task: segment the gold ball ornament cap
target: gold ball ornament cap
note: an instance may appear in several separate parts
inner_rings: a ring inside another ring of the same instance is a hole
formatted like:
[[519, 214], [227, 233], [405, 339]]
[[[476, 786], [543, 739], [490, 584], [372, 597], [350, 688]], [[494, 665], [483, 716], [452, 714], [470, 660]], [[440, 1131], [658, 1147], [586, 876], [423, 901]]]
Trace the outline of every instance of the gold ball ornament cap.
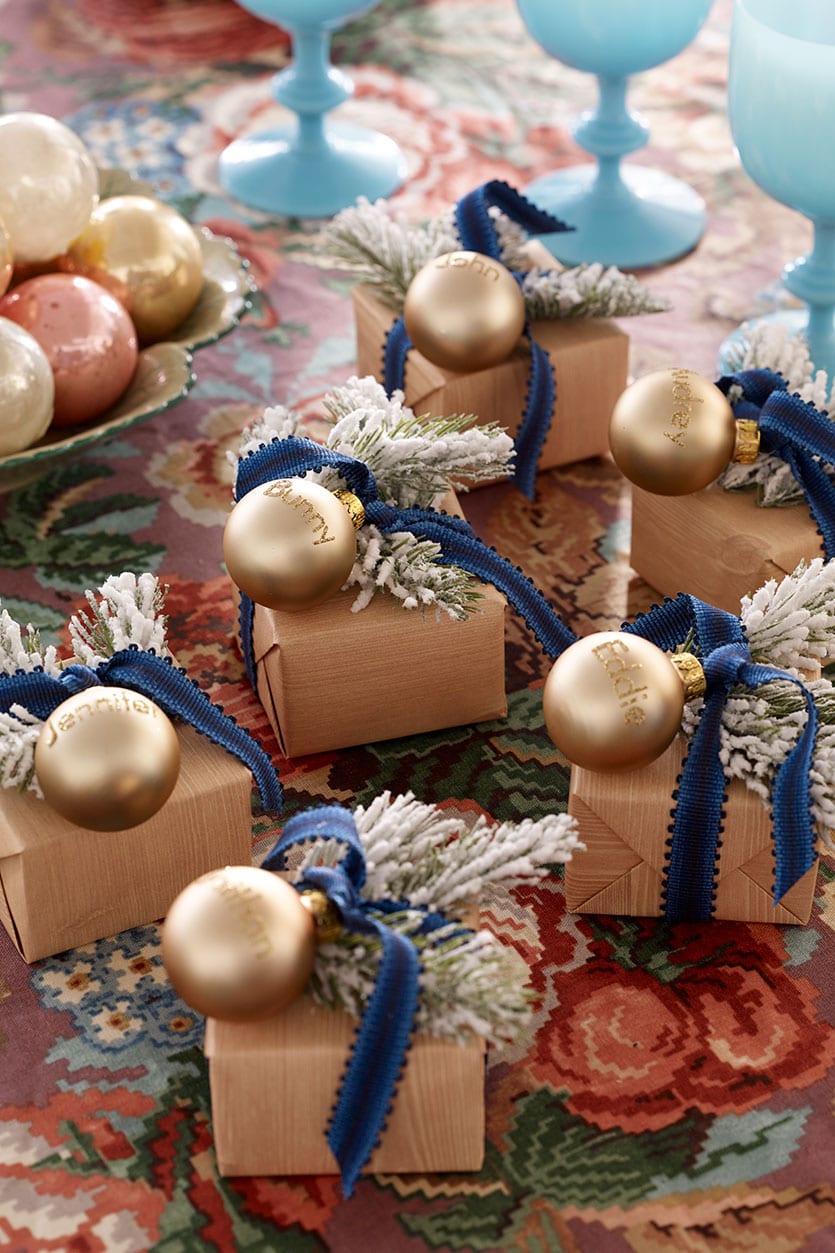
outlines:
[[736, 423], [730, 403], [721, 391], [702, 375], [682, 367], [651, 373], [637, 380], [622, 393], [614, 408], [610, 422], [609, 437], [612, 456], [623, 474], [639, 487], [654, 494], [674, 496], [695, 493], [713, 482], [732, 460], [736, 438]]
[[295, 612], [314, 607], [336, 593], [349, 576], [356, 554], [355, 524], [347, 507], [334, 493], [303, 478], [277, 479], [250, 490], [234, 507], [226, 523], [223, 539], [223, 556], [232, 581], [257, 604], [276, 610]]
[[525, 326], [525, 306], [520, 288], [512, 274], [502, 263], [477, 252], [456, 250], [433, 259], [416, 274], [407, 292], [403, 315], [407, 332], [414, 346], [432, 363], [452, 371], [470, 372], [487, 368], [503, 361], [514, 349]]
[[162, 957], [173, 987], [190, 1006], [203, 1015], [229, 1021], [252, 1021], [278, 1013], [302, 993], [311, 973], [315, 952], [315, 923], [293, 887], [269, 871], [243, 866], [231, 866], [205, 875], [188, 885], [172, 903], [162, 931]]
[[97, 831], [120, 831], [139, 825], [157, 813], [173, 791], [179, 775], [180, 753], [178, 736], [169, 718], [152, 700], [122, 687], [95, 686], [73, 695], [63, 702], [44, 724], [35, 747], [34, 765], [45, 801], [70, 823]]
[[599, 632], [577, 640], [557, 659], [546, 681], [543, 696], [544, 717], [550, 738], [573, 765], [600, 772], [615, 772], [641, 768], [656, 759], [669, 746], [679, 729], [684, 705], [684, 685], [668, 655], [651, 642], [624, 632]]

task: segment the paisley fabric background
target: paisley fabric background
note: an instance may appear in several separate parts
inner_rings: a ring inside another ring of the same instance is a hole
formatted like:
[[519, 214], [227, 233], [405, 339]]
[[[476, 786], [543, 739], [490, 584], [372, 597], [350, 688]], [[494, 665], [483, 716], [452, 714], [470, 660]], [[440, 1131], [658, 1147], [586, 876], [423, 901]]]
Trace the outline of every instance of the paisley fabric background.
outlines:
[[[153, 925], [27, 967], [0, 935], [0, 1247], [27, 1253], [215, 1249], [446, 1251], [504, 1250], [663, 1253], [667, 1250], [835, 1250], [835, 984], [832, 961], [835, 874], [824, 868], [810, 926], [680, 925], [568, 915], [560, 879], [485, 901], [484, 922], [525, 955], [540, 997], [531, 1038], [489, 1060], [487, 1161], [479, 1175], [367, 1178], [347, 1204], [335, 1178], [218, 1179], [200, 1021], [168, 990]], [[268, 77], [288, 59], [288, 39], [226, 0], [0, 0], [0, 106], [62, 115], [83, 136], [101, 162], [129, 169], [192, 219], [233, 237], [250, 263], [260, 294], [241, 328], [196, 356], [197, 385], [183, 404], [0, 501], [0, 589], [5, 607], [55, 640], [86, 589], [121, 569], [154, 569], [170, 587], [171, 644], [191, 676], [277, 752], [233, 646], [234, 600], [221, 566], [220, 533], [231, 490], [225, 451], [268, 401], [300, 406], [315, 421], [321, 393], [353, 372], [354, 350], [348, 279], [317, 256], [317, 223], [273, 220], [228, 201], [216, 181], [216, 158], [226, 141], [273, 115]], [[594, 98], [591, 80], [550, 60], [527, 36], [512, 0], [387, 0], [335, 36], [335, 56], [352, 70], [357, 91], [343, 114], [390, 132], [408, 154], [410, 177], [396, 203], [412, 219], [434, 214], [489, 176], [517, 184], [578, 157], [567, 123]], [[713, 373], [717, 345], [740, 316], [782, 299], [775, 275], [809, 240], [807, 224], [760, 193], [739, 169], [724, 114], [730, 4], [717, 0], [706, 26], [686, 53], [635, 82], [633, 98], [652, 123], [651, 147], [635, 157], [688, 178], [709, 203], [709, 231], [694, 254], [646, 277], [674, 301], [674, 311], [630, 324], [633, 369], [681, 363]], [[280, 764], [290, 812], [321, 800], [368, 801], [383, 788], [407, 789], [470, 815], [534, 816], [564, 804], [568, 772], [544, 734], [538, 691], [546, 666], [522, 627], [510, 620], [507, 653], [508, 720]], [[652, 593], [628, 568], [629, 493], [610, 463], [594, 461], [541, 475], [533, 503], [506, 487], [481, 490], [464, 501], [469, 518], [487, 540], [524, 567], [579, 631], [613, 624], [651, 603]], [[277, 828], [255, 815], [253, 851], [263, 853]]]

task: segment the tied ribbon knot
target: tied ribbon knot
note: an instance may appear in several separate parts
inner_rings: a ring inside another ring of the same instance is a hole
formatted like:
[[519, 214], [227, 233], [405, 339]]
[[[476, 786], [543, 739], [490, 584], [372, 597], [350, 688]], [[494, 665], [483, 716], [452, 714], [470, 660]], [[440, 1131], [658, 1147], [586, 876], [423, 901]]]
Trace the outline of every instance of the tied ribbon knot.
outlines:
[[753, 662], [740, 618], [683, 593], [621, 628], [627, 633], [637, 634], [670, 652], [693, 631], [707, 682], [704, 706], [682, 768], [674, 798], [669, 849], [662, 892], [665, 916], [672, 921], [704, 921], [713, 917], [726, 781], [720, 755], [720, 733], [723, 710], [733, 685], [740, 684], [753, 689], [778, 679], [792, 683], [803, 693], [808, 715], [801, 734], [776, 772], [772, 792], [772, 815], [775, 861], [774, 905], [814, 864], [816, 839], [811, 809], [810, 779], [818, 720], [813, 696], [801, 679], [782, 670]]
[[[455, 218], [462, 250], [475, 251], [501, 262], [501, 246], [495, 222], [488, 210], [493, 206], [529, 233], [555, 233], [574, 229], [532, 203], [505, 182], [493, 179], [461, 198], [455, 207]], [[532, 498], [535, 490], [535, 476], [542, 448], [551, 424], [556, 394], [554, 372], [548, 354], [534, 339], [530, 323], [526, 318], [522, 335], [528, 342], [531, 352], [525, 406], [515, 439], [516, 463], [512, 480], [527, 497]], [[404, 388], [407, 355], [413, 346], [406, 330], [404, 319], [400, 317], [395, 322], [386, 337], [383, 366], [383, 384], [388, 394]], [[510, 270], [520, 287], [525, 277], [521, 272]]]
[[132, 645], [117, 652], [94, 668], [77, 663], [68, 664], [57, 677], [38, 669], [0, 677], [0, 712], [8, 713], [15, 704], [21, 706], [45, 722], [72, 694], [97, 686], [124, 687], [154, 701], [167, 715], [184, 721], [247, 766], [255, 779], [265, 811], [280, 811], [282, 807], [281, 786], [273, 763], [257, 741], [218, 706], [170, 659]]
[[421, 963], [419, 950], [411, 937], [390, 929], [379, 915], [412, 910], [422, 915], [417, 934], [428, 935], [442, 927], [455, 926], [449, 938], [470, 933], [469, 929], [456, 924], [439, 913], [401, 901], [367, 899], [360, 894], [366, 879], [365, 856], [351, 811], [334, 804], [295, 815], [285, 826], [282, 836], [261, 866], [273, 872], [287, 869], [286, 855], [290, 849], [318, 839], [334, 840], [345, 846], [344, 856], [337, 866], [310, 866], [293, 886], [300, 892], [313, 889], [323, 891], [336, 908], [343, 928], [351, 933], [371, 936], [381, 943], [381, 956], [373, 992], [364, 1011], [342, 1079], [327, 1131], [327, 1141], [339, 1165], [346, 1198], [351, 1195], [362, 1168], [367, 1164], [384, 1130], [408, 1054], [418, 1006]]
[[810, 512], [822, 538], [825, 556], [829, 560], [835, 557], [835, 483], [820, 463], [835, 466], [835, 421], [796, 394], [790, 393], [785, 378], [767, 369], [751, 369], [721, 378], [716, 385], [727, 396], [736, 386], [742, 391], [742, 398], [732, 403], [735, 418], [755, 420], [759, 426], [762, 451], [775, 455], [787, 463], [806, 496]]
[[[438, 544], [441, 550], [439, 563], [461, 567], [483, 581], [491, 583], [504, 593], [539, 641], [546, 655], [554, 658], [578, 638], [548, 603], [543, 595], [523, 572], [479, 539], [465, 520], [433, 509], [391, 507], [381, 501], [373, 474], [364, 462], [329, 449], [306, 438], [292, 437], [260, 446], [239, 463], [234, 497], [238, 502], [249, 492], [275, 479], [302, 476], [307, 472], [330, 468], [336, 470], [364, 505], [366, 521], [385, 533], [406, 531]], [[254, 603], [241, 592], [239, 617], [243, 655], [247, 674], [254, 689], [258, 687], [253, 641]]]

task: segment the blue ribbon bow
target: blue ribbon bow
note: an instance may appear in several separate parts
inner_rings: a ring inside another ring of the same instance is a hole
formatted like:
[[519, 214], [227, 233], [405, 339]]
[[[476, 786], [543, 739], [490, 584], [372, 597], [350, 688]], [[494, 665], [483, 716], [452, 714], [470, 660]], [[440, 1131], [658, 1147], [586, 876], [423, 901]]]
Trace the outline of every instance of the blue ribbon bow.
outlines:
[[821, 466], [820, 461], [835, 466], [835, 422], [796, 394], [789, 393], [786, 381], [780, 375], [766, 369], [752, 369], [721, 378], [716, 385], [727, 395], [734, 386], [741, 388], [743, 395], [733, 406], [735, 418], [758, 421], [762, 450], [780, 458], [788, 464], [806, 496], [810, 511], [821, 536], [827, 561], [835, 556], [835, 483]]
[[68, 665], [55, 677], [41, 669], [0, 676], [0, 712], [7, 713], [17, 703], [45, 722], [65, 700], [75, 693], [94, 686], [119, 686], [135, 691], [152, 700], [168, 715], [185, 721], [210, 740], [238, 758], [253, 773], [265, 810], [280, 811], [282, 807], [281, 787], [275, 766], [255, 738], [214, 703], [187, 674], [169, 659], [133, 645], [117, 652], [94, 668], [76, 663]]
[[[235, 491], [236, 502], [256, 488], [275, 479], [302, 476], [309, 471], [332, 467], [347, 481], [351, 490], [363, 503], [367, 522], [385, 533], [407, 531], [438, 544], [441, 549], [439, 563], [458, 566], [501, 590], [530, 628], [548, 656], [555, 657], [578, 638], [550, 606], [543, 595], [523, 572], [479, 539], [465, 520], [431, 509], [390, 507], [380, 500], [373, 474], [364, 462], [333, 451], [306, 438], [290, 437], [263, 445], [239, 462]], [[250, 598], [241, 593], [239, 614], [242, 648], [247, 673], [253, 688], [258, 689], [252, 636], [255, 605]]]
[[[529, 233], [560, 232], [574, 229], [533, 204], [502, 180], [491, 180], [464, 196], [456, 205], [455, 216], [462, 249], [476, 251], [501, 262], [501, 248], [495, 223], [488, 211], [494, 206]], [[529, 321], [525, 321], [523, 336], [529, 342], [531, 354], [526, 401], [522, 419], [515, 438], [516, 462], [513, 481], [526, 496], [532, 499], [535, 489], [535, 477], [541, 451], [551, 423], [556, 393], [554, 372], [548, 355], [534, 339]], [[404, 321], [402, 316], [395, 321], [387, 336], [384, 351], [383, 385], [389, 394], [404, 387], [407, 355], [413, 346], [406, 330]], [[522, 284], [524, 275], [516, 271], [511, 271], [518, 284]]]
[[732, 686], [739, 683], [753, 689], [777, 679], [793, 683], [804, 695], [808, 716], [801, 735], [776, 772], [771, 798], [776, 870], [773, 896], [775, 905], [815, 862], [815, 833], [811, 810], [810, 779], [818, 720], [813, 695], [800, 679], [779, 669], [753, 663], [740, 618], [683, 593], [621, 628], [649, 640], [670, 652], [693, 630], [707, 684], [704, 706], [673, 796], [674, 804], [662, 899], [666, 917], [672, 921], [709, 919], [713, 913], [726, 781], [719, 754], [722, 713]]
[[[379, 1142], [393, 1103], [411, 1041], [418, 1004], [421, 963], [418, 949], [411, 938], [390, 929], [378, 915], [412, 908], [423, 915], [418, 934], [426, 935], [451, 922], [443, 915], [404, 901], [372, 900], [359, 895], [366, 879], [365, 857], [352, 813], [339, 805], [325, 806], [294, 816], [261, 867], [275, 872], [286, 869], [286, 853], [295, 846], [318, 839], [333, 839], [345, 845], [345, 854], [338, 866], [311, 866], [294, 886], [300, 892], [312, 889], [322, 891], [335, 906], [346, 931], [376, 937], [383, 947], [375, 987], [363, 1014], [345, 1071], [327, 1132], [328, 1143], [340, 1167], [345, 1197], [351, 1196], [358, 1177]], [[453, 936], [468, 934], [469, 929], [458, 925]]]

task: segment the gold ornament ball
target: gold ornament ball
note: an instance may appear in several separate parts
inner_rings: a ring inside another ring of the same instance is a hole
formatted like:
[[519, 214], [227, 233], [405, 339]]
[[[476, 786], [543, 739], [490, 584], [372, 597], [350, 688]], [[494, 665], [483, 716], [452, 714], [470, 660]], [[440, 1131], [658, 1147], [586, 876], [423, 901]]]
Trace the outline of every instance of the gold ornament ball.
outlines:
[[557, 659], [546, 681], [543, 696], [544, 717], [550, 738], [572, 764], [598, 772], [631, 770], [650, 764], [669, 746], [679, 729], [685, 700], [684, 685], [668, 655], [651, 642], [624, 632], [599, 632], [579, 639]]
[[159, 341], [172, 333], [183, 321], [197, 302], [203, 286], [203, 257], [196, 235], [187, 221], [172, 208], [149, 197], [134, 195], [121, 195], [102, 201], [93, 212], [87, 225], [62, 260], [62, 268], [85, 276], [103, 285], [123, 304], [133, 321], [140, 339], [146, 342]]
[[243, 866], [231, 866], [206, 874], [186, 887], [173, 902], [163, 926], [162, 957], [173, 987], [192, 1008], [207, 1016], [230, 1021], [249, 1021], [270, 1016], [287, 1006], [302, 993], [312, 970], [315, 951], [315, 924], [312, 916], [293, 887], [269, 871]]
[[624, 391], [616, 403], [610, 422], [609, 439], [613, 458], [625, 476], [638, 486], [651, 493], [672, 496], [689, 494], [700, 490], [715, 480], [730, 462], [734, 452], [736, 424], [730, 403], [721, 391], [701, 374], [682, 368], [652, 372], [637, 380]]
[[268, 608], [294, 612], [313, 607], [333, 595], [346, 582], [356, 555], [355, 527], [348, 509], [334, 493], [303, 478], [276, 479], [252, 490], [235, 505], [227, 521], [223, 538], [223, 557], [232, 581], [253, 601]]
[[469, 372], [484, 369], [502, 362], [516, 346], [525, 324], [525, 305], [519, 286], [512, 274], [502, 263], [477, 252], [455, 251], [433, 259], [416, 274], [407, 292], [404, 308], [405, 326], [412, 343], [432, 363], [452, 371]]
[[180, 752], [177, 734], [167, 715], [149, 698], [122, 687], [95, 686], [68, 697], [45, 722], [35, 748], [35, 770], [45, 799], [62, 817], [79, 826], [100, 831], [118, 831], [136, 826], [152, 817], [163, 805], [175, 787], [179, 772]]

